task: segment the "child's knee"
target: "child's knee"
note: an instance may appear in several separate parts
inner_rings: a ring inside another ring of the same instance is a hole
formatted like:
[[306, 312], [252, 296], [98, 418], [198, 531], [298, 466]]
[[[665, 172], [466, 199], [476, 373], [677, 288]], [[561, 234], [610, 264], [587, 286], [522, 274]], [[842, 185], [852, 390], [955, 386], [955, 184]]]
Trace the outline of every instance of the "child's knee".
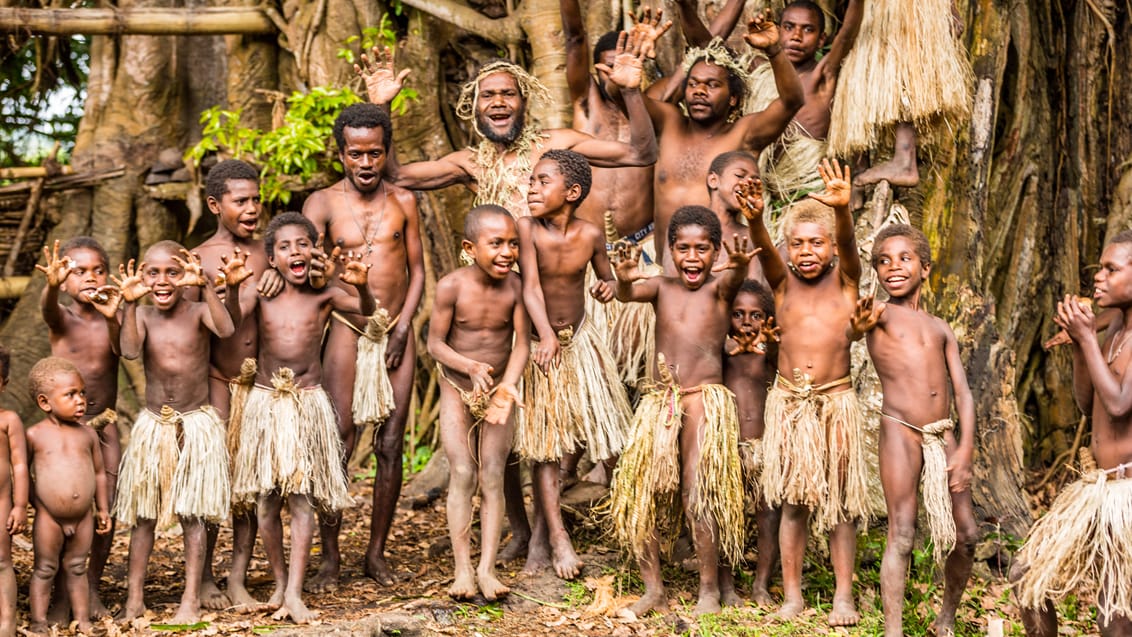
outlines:
[[58, 572], [58, 561], [54, 559], [37, 559], [33, 571], [33, 576], [41, 580], [53, 580]]
[[484, 493], [497, 493], [502, 495], [504, 484], [504, 474], [503, 467], [500, 466], [496, 468], [484, 467], [480, 474], [480, 487]]
[[477, 477], [477, 468], [469, 463], [454, 463], [450, 465], [450, 488], [455, 488], [462, 491], [474, 489]]
[[64, 570], [69, 576], [76, 577], [85, 576], [87, 572], [87, 555], [68, 557], [64, 559], [62, 565]]
[[979, 538], [978, 529], [978, 525], [971, 521], [956, 523], [956, 551], [961, 551], [966, 554], [973, 554]]
[[887, 538], [888, 546], [888, 550], [893, 551], [900, 555], [906, 556], [911, 554], [915, 540], [915, 528], [914, 524], [901, 523], [891, 520], [889, 522], [890, 526]]

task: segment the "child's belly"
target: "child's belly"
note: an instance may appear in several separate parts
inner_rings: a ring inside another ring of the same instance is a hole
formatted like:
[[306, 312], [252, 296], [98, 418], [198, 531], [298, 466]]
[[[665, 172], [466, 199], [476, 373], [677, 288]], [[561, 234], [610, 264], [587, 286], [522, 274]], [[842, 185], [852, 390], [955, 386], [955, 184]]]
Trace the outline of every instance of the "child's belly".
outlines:
[[80, 520], [90, 513], [94, 497], [95, 488], [93, 482], [77, 482], [67, 486], [60, 485], [42, 489], [38, 483], [36, 487], [36, 498], [42, 508], [58, 522], [62, 524], [66, 521], [73, 521]]

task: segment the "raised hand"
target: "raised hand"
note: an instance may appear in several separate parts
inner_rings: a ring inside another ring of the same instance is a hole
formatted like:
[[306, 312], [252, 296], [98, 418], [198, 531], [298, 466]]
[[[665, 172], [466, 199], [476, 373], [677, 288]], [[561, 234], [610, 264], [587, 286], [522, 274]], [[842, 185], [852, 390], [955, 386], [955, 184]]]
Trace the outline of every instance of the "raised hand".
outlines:
[[45, 245], [43, 248], [44, 259], [47, 266], [36, 264], [35, 268], [46, 274], [48, 286], [55, 288], [60, 287], [63, 283], [70, 275], [74, 268], [74, 262], [68, 257], [59, 257], [59, 247], [60, 243], [57, 239], [50, 250]]
[[752, 223], [761, 219], [765, 209], [765, 201], [763, 195], [763, 187], [760, 179], [756, 177], [741, 180], [736, 186], [734, 192], [744, 218]]
[[336, 270], [336, 264], [340, 259], [341, 247], [337, 244], [328, 256], [324, 249], [324, 233], [319, 233], [311, 256], [310, 269], [308, 277], [311, 286], [316, 289], [323, 289], [333, 276]]
[[[777, 325], [774, 316], [769, 316], [764, 321], [759, 331], [761, 340], [764, 345], [771, 343], [777, 343], [781, 342], [781, 327]], [[766, 349], [765, 346], [761, 351], [765, 353]]]
[[825, 185], [825, 191], [818, 193], [809, 193], [809, 197], [833, 208], [847, 207], [850, 201], [851, 193], [851, 180], [850, 169], [848, 165], [841, 167], [836, 159], [831, 161], [826, 157], [818, 167], [818, 171]]
[[884, 312], [886, 308], [886, 303], [881, 302], [879, 303], [875, 302], [875, 297], [871, 296], [867, 296], [858, 300], [854, 312], [850, 317], [850, 324], [853, 331], [857, 334], [864, 334], [875, 328]]
[[135, 302], [150, 293], [152, 289], [144, 283], [140, 273], [147, 266], [144, 261], [135, 270], [135, 259], [130, 259], [126, 265], [119, 264], [119, 277], [111, 276], [111, 281], [120, 288], [122, 299], [126, 302]]
[[1067, 332], [1073, 341], [1080, 343], [1089, 338], [1096, 338], [1095, 318], [1091, 306], [1081, 303], [1079, 299], [1072, 295], [1066, 295], [1063, 301], [1059, 302], [1054, 320], [1056, 324]]
[[488, 425], [505, 425], [510, 416], [514, 406], [523, 407], [518, 390], [513, 384], [506, 383], [500, 385], [492, 395], [490, 402], [484, 416], [484, 422]]
[[727, 352], [729, 356], [735, 356], [744, 353], [750, 353], [765, 354], [766, 346], [762, 341], [761, 336], [759, 332], [747, 332], [731, 335], [730, 339], [734, 344]]
[[390, 103], [402, 89], [404, 80], [410, 73], [412, 69], [404, 69], [399, 72], [395, 71], [393, 60], [393, 51], [388, 47], [380, 47], [376, 46], [372, 48], [373, 61], [364, 53], [360, 57], [360, 64], [354, 64], [355, 73], [363, 79], [366, 89], [369, 102], [381, 105]]
[[218, 286], [224, 285], [233, 287], [237, 287], [245, 280], [251, 277], [254, 273], [246, 266], [246, 254], [241, 251], [239, 247], [236, 247], [231, 258], [226, 255], [221, 255], [221, 259], [222, 265], [217, 277], [216, 284]]
[[751, 245], [748, 237], [734, 234], [732, 245], [728, 250], [728, 260], [712, 268], [711, 272], [720, 272], [731, 269], [739, 269], [746, 271], [748, 265], [751, 259], [755, 257], [761, 250], [761, 248], [750, 249]]
[[614, 250], [611, 254], [611, 259], [616, 277], [620, 281], [629, 283], [648, 278], [639, 270], [639, 262], [642, 250], [639, 246], [622, 242], [616, 245]]
[[780, 36], [777, 25], [773, 21], [771, 11], [768, 9], [757, 15], [747, 24], [747, 32], [744, 36], [744, 40], [752, 47], [764, 51], [780, 43]]
[[90, 297], [90, 302], [94, 308], [106, 318], [116, 319], [118, 309], [122, 300], [122, 293], [120, 289], [112, 285], [105, 285], [97, 289]]
[[181, 249], [184, 258], [172, 254], [172, 258], [183, 270], [182, 276], [175, 282], [175, 287], [202, 287], [208, 284], [207, 278], [204, 274], [199, 255], [192, 253], [185, 249]]
[[640, 40], [642, 53], [646, 58], [655, 59], [656, 54], [655, 45], [659, 38], [671, 28], [674, 23], [670, 20], [662, 22], [663, 14], [663, 8], [657, 8], [654, 15], [652, 8], [646, 6], [641, 8], [640, 17], [635, 14], [629, 14], [634, 24], [629, 33], [636, 35]]
[[624, 89], [635, 89], [640, 88], [643, 75], [643, 60], [641, 36], [635, 33], [630, 35], [622, 31], [619, 35], [613, 67], [601, 63], [595, 64], [595, 69], [607, 73], [610, 82]]
[[339, 262], [343, 264], [343, 270], [340, 277], [344, 283], [358, 287], [365, 286], [368, 284], [368, 275], [371, 265], [362, 261], [361, 254], [350, 251], [343, 255], [339, 255], [341, 250], [337, 245], [331, 257], [336, 257]]

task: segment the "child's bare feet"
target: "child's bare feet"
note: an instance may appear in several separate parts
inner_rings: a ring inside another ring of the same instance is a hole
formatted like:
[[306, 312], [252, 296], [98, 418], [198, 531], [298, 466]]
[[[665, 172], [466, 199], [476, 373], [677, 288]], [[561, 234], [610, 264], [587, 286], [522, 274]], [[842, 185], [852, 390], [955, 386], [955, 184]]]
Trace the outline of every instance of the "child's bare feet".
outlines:
[[109, 609], [104, 604], [97, 593], [93, 590], [91, 590], [90, 599], [90, 614], [92, 619], [99, 619], [111, 616]]
[[639, 600], [626, 609], [639, 618], [644, 616], [652, 610], [660, 614], [664, 614], [668, 612], [668, 605], [664, 590], [655, 592], [647, 592]]
[[804, 602], [800, 599], [793, 600], [786, 599], [775, 614], [778, 617], [785, 620], [791, 620], [797, 617], [804, 610], [805, 606]]
[[569, 580], [578, 576], [581, 573], [582, 563], [573, 548], [569, 537], [563, 534], [562, 537], [552, 538], [553, 547], [553, 563], [556, 574], [563, 579]]
[[372, 579], [380, 585], [385, 586], [390, 586], [395, 583], [395, 579], [391, 570], [384, 556], [367, 556], [365, 568], [365, 575]]
[[[314, 578], [307, 580], [304, 584], [304, 590], [309, 593], [316, 594], [321, 594], [335, 591], [338, 587], [340, 566], [338, 560], [332, 559], [327, 555], [324, 554], [319, 569]], [[378, 583], [383, 583], [379, 579]]]
[[295, 595], [285, 595], [282, 604], [276, 612], [272, 614], [272, 619], [276, 621], [281, 621], [289, 618], [293, 622], [299, 624], [307, 624], [318, 617], [318, 613], [307, 608], [299, 596]]
[[75, 632], [81, 634], [91, 634], [93, 630], [92, 623], [88, 620], [84, 621], [77, 621], [76, 624]]
[[945, 617], [941, 615], [931, 624], [931, 634], [935, 635], [935, 637], [954, 637], [954, 616], [949, 617]]
[[457, 571], [453, 583], [448, 592], [453, 599], [460, 600], [469, 600], [475, 597], [478, 591], [477, 587], [475, 573], [470, 569]]
[[765, 587], [755, 586], [752, 590], [751, 597], [752, 601], [761, 606], [769, 606], [773, 605], [774, 601], [772, 597]]
[[549, 548], [545, 543], [535, 542], [529, 545], [526, 563], [521, 573], [523, 576], [532, 575], [551, 566], [551, 557]]
[[257, 601], [245, 588], [234, 586], [230, 584], [227, 595], [233, 609], [240, 613], [249, 613], [267, 609], [268, 605]]
[[32, 635], [46, 635], [51, 632], [48, 624], [44, 622], [37, 622], [29, 625], [26, 630], [27, 634]]
[[858, 624], [860, 620], [860, 615], [855, 606], [855, 601], [851, 598], [839, 598], [835, 596], [832, 609], [829, 615], [828, 621], [830, 626], [854, 626]]
[[282, 605], [284, 601], [284, 592], [285, 590], [283, 586], [277, 585], [269, 599], [266, 605], [271, 609], [279, 609]]
[[498, 580], [495, 574], [492, 570], [481, 570], [477, 572], [476, 579], [480, 591], [488, 601], [494, 601], [510, 592], [509, 588]]
[[919, 181], [918, 169], [915, 163], [910, 163], [894, 158], [893, 159], [870, 168], [859, 174], [855, 179], [856, 183], [863, 185], [875, 184], [881, 181], [887, 181], [891, 186], [902, 187], [915, 187]]
[[707, 614], [712, 614], [721, 612], [720, 594], [717, 589], [712, 591], [701, 591], [699, 598], [693, 612], [697, 616]]
[[187, 600], [182, 602], [177, 612], [172, 619], [170, 623], [177, 625], [187, 625], [196, 624], [200, 619], [200, 604], [199, 600], [195, 600], [189, 601]]
[[147, 609], [143, 602], [131, 602], [128, 599], [126, 605], [122, 611], [121, 618], [126, 621], [130, 621], [144, 615]]
[[497, 563], [507, 563], [527, 556], [529, 543], [529, 535], [520, 535], [512, 534], [511, 538], [507, 545], [498, 553], [497, 559]]
[[215, 580], [209, 578], [201, 582], [200, 595], [200, 603], [201, 607], [211, 610], [220, 610], [225, 609], [231, 606], [231, 602], [228, 595], [220, 590]]

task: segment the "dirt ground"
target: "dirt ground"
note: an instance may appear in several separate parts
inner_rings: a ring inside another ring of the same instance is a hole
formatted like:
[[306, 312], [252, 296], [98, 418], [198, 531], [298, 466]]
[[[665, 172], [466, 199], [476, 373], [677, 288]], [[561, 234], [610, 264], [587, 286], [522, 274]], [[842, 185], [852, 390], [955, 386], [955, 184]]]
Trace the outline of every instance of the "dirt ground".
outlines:
[[[392, 587], [380, 587], [362, 574], [362, 559], [368, 538], [371, 491], [367, 479], [352, 484], [355, 506], [344, 515], [342, 544], [344, 560], [341, 587], [333, 594], [305, 596], [309, 607], [320, 612], [319, 622], [306, 628], [272, 622], [269, 612], [244, 615], [229, 611], [207, 612], [201, 623], [190, 627], [161, 624], [174, 614], [182, 588], [181, 539], [177, 528], [159, 534], [150, 564], [146, 598], [150, 613], [129, 625], [106, 618], [96, 623], [95, 635], [149, 635], [174, 633], [202, 635], [280, 634], [521, 636], [547, 634], [626, 637], [642, 635], [808, 635], [823, 634], [878, 635], [882, 633], [876, 572], [883, 543], [883, 529], [874, 529], [862, 537], [857, 593], [864, 617], [860, 627], [832, 630], [824, 623], [832, 588], [832, 577], [820, 558], [807, 566], [807, 597], [812, 608], [792, 623], [771, 618], [772, 609], [749, 605], [696, 621], [692, 617], [696, 587], [695, 573], [679, 567], [665, 568], [671, 601], [669, 614], [629, 622], [616, 613], [641, 593], [639, 578], [609, 542], [587, 505], [605, 490], [585, 483], [566, 495], [567, 516], [586, 569], [576, 582], [564, 582], [548, 572], [534, 577], [520, 578], [521, 561], [500, 568], [501, 579], [514, 590], [505, 600], [494, 603], [456, 603], [445, 594], [452, 577], [451, 553], [447, 537], [443, 497], [402, 497], [391, 538], [389, 557], [400, 581]], [[981, 547], [979, 562], [960, 613], [958, 635], [985, 635], [992, 622], [1003, 621], [1004, 635], [1022, 635], [1010, 595], [997, 564], [995, 539]], [[905, 615], [906, 635], [924, 634], [938, 607], [940, 588], [935, 570], [921, 555], [913, 569]], [[125, 601], [128, 531], [118, 530], [102, 587], [104, 601], [114, 611]], [[20, 618], [26, 624], [26, 593], [32, 562], [29, 534], [18, 538], [14, 550], [21, 598]], [[268, 565], [259, 545], [247, 579], [253, 595], [265, 600], [272, 591]], [[231, 543], [231, 528], [223, 527], [217, 551], [216, 572], [221, 581], [227, 573]], [[1062, 609], [1079, 620], [1064, 627], [1063, 634], [1091, 634], [1088, 607]], [[316, 542], [310, 574], [317, 568], [319, 548]], [[737, 578], [742, 588], [750, 582], [748, 570]]]

